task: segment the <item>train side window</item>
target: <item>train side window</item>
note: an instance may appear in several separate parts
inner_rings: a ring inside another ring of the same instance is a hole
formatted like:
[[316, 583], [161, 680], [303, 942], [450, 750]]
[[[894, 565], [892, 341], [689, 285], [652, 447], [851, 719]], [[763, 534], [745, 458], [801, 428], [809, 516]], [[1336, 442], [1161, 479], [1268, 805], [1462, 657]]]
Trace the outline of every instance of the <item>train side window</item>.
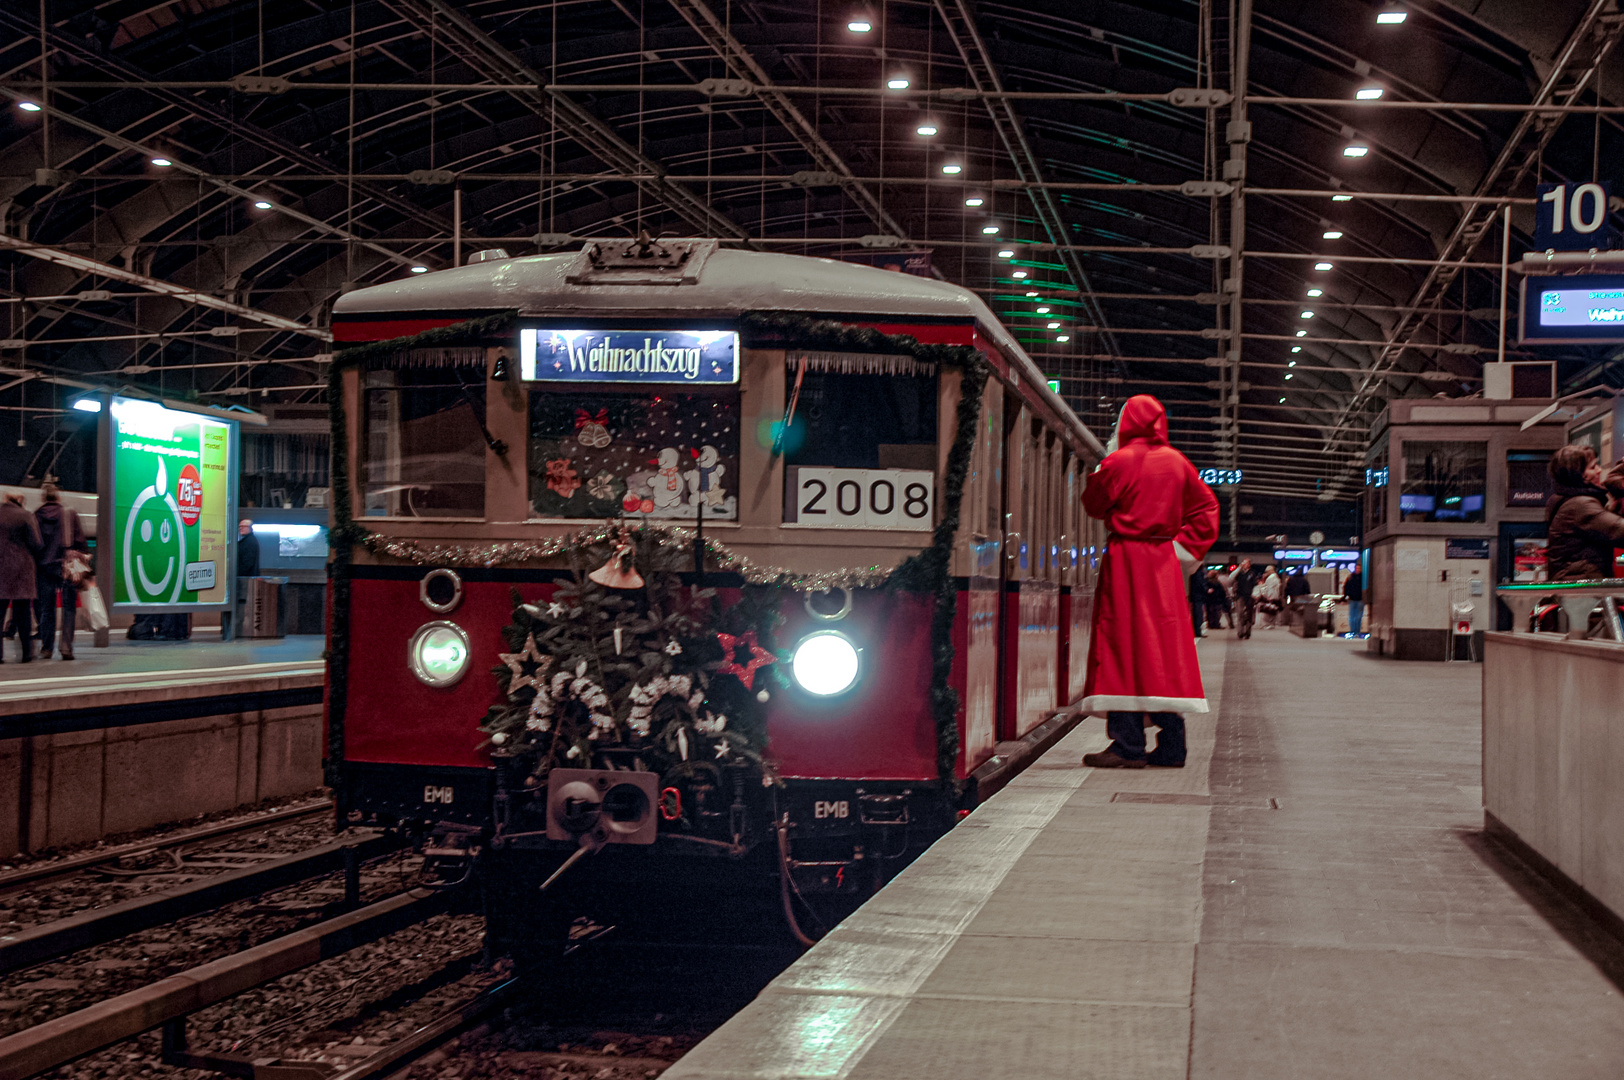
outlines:
[[639, 388], [553, 387], [531, 390], [529, 455], [530, 499], [533, 514], [545, 518], [695, 518], [703, 510], [706, 520], [736, 520], [739, 488], [740, 397], [736, 387], [703, 392], [684, 386]]
[[485, 510], [484, 386], [477, 367], [468, 372], [454, 365], [367, 372], [365, 387], [366, 446], [364, 512], [368, 516], [482, 518]]
[[785, 465], [867, 469], [936, 470], [938, 382], [935, 372], [914, 364], [909, 371], [885, 372], [883, 362], [898, 358], [872, 357], [800, 360], [791, 355], [786, 381], [786, 414], [792, 400], [795, 412], [783, 435]]

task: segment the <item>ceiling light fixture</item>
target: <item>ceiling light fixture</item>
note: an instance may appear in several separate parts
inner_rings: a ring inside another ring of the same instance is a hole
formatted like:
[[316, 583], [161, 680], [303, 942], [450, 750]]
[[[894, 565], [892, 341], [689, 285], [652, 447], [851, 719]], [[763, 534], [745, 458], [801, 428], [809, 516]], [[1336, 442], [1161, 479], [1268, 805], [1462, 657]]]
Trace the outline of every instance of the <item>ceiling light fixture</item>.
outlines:
[[984, 200], [980, 197], [970, 197], [965, 200], [965, 206], [970, 207], [979, 207], [984, 204]]
[[1012, 277], [1018, 280], [1020, 279], [1024, 279], [1028, 276], [1028, 272], [1024, 270], [1017, 270], [1013, 272]]
[[1322, 261], [1314, 264], [1313, 270], [1318, 271], [1329, 271], [1333, 269], [1333, 263], [1326, 261]]
[[[1294, 354], [1300, 353], [1302, 349], [1302, 346], [1293, 346], [1290, 351]], [[1295, 365], [1295, 361], [1290, 361], [1289, 364], [1293, 366]]]
[[410, 273], [419, 274], [428, 272], [428, 267], [420, 265], [416, 265], [410, 268]]
[[911, 83], [906, 77], [893, 77], [887, 81], [887, 88], [894, 90], [900, 90], [907, 89]]
[[1383, 88], [1377, 87], [1367, 87], [1356, 90], [1356, 100], [1377, 100], [1381, 98], [1384, 92]]
[[173, 165], [172, 160], [164, 157], [152, 157], [151, 164], [158, 167], [169, 167]]
[[42, 111], [42, 107], [37, 103], [30, 101], [22, 101], [18, 103], [18, 108], [26, 112], [38, 112]]
[[1000, 230], [1000, 226], [993, 224], [983, 226], [982, 231], [983, 235], [996, 235]]
[[1295, 336], [1301, 338], [1307, 336], [1307, 330], [1300, 330], [1296, 332]]
[[1279, 403], [1283, 404], [1286, 400], [1287, 399], [1283, 396], [1279, 398]]
[[1040, 294], [1036, 291], [1028, 291], [1025, 295], [1029, 298], [1035, 298]]
[[1040, 306], [1035, 309], [1037, 314], [1047, 314], [1050, 312], [1051, 308], [1047, 306]]
[[1057, 335], [1056, 340], [1057, 342], [1062, 343], [1068, 342], [1070, 339], [1069, 335]]
[[1327, 230], [1322, 233], [1323, 239], [1332, 240], [1341, 239], [1345, 233], [1339, 230]]
[[254, 203], [255, 208], [261, 210], [268, 210], [273, 208], [273, 204], [267, 201], [259, 200]]
[[923, 124], [916, 129], [916, 133], [921, 136], [926, 137], [935, 136], [938, 132], [938, 128], [930, 124]]
[[1376, 21], [1378, 25], [1395, 25], [1405, 23], [1407, 16], [1407, 12], [1400, 10], [1390, 10], [1377, 13]]
[[1051, 322], [1047, 324], [1047, 329], [1051, 330], [1060, 329], [1061, 323], [1057, 321], [1055, 322]]
[[941, 167], [942, 174], [951, 175], [959, 175], [962, 171], [962, 166], [955, 164], [946, 164]]
[[1368, 147], [1361, 145], [1351, 145], [1344, 148], [1343, 152], [1343, 156], [1349, 158], [1361, 158], [1367, 155], [1369, 151]]
[[1323, 295], [1323, 290], [1317, 288], [1313, 288], [1308, 290], [1306, 295], [1311, 298], [1316, 298]]
[[1289, 380], [1293, 378], [1293, 374], [1289, 372], [1284, 375], [1284, 379]]
[[1344, 194], [1332, 195], [1332, 202], [1345, 202], [1352, 201], [1353, 196]]
[[869, 33], [872, 29], [872, 24], [868, 20], [858, 19], [848, 22], [848, 30], [854, 33]]
[[1300, 313], [1300, 319], [1310, 319], [1314, 317], [1314, 312], [1310, 310], [1305, 310]]
[[[1297, 362], [1294, 360], [1290, 360], [1292, 361], [1288, 361], [1288, 367], [1295, 367]], [[1297, 351], [1300, 347], [1294, 347], [1293, 352]]]
[[1015, 253], [1013, 249], [1006, 249], [998, 250], [997, 257], [1008, 259], [1014, 257]]

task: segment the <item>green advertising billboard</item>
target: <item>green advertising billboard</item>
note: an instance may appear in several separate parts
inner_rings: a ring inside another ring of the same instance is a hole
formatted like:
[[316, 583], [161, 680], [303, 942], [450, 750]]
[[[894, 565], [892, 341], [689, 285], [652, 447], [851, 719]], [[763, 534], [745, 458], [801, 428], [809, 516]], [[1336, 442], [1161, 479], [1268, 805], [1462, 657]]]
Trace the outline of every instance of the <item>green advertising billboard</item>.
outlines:
[[132, 608], [219, 606], [231, 602], [235, 506], [234, 471], [237, 425], [143, 400], [113, 397], [110, 403], [112, 518], [110, 536], [114, 604]]

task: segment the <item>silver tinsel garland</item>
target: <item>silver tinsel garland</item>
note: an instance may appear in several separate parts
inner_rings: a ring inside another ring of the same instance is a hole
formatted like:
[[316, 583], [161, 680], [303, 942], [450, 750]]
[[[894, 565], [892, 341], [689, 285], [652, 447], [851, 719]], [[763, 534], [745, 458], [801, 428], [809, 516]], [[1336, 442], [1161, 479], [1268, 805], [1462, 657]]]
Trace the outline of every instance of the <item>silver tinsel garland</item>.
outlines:
[[[474, 544], [434, 544], [369, 532], [362, 541], [371, 552], [419, 565], [477, 567], [490, 567], [555, 558], [614, 541], [624, 526], [621, 522], [609, 522], [570, 534], [531, 541], [497, 541]], [[781, 566], [764, 565], [736, 552], [708, 536], [704, 540], [709, 563], [716, 571], [740, 574], [749, 584], [778, 586], [803, 591], [816, 591], [834, 588], [873, 588], [885, 584], [893, 569], [875, 565], [804, 574]], [[644, 524], [632, 531], [652, 537], [661, 547], [691, 551], [697, 532], [683, 527]]]

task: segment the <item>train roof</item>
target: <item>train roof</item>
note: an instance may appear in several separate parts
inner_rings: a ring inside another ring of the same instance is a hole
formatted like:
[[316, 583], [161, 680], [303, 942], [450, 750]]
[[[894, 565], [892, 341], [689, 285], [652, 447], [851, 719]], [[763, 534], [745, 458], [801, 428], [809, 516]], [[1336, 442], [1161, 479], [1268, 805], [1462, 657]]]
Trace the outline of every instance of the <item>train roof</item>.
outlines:
[[938, 280], [824, 258], [720, 248], [715, 241], [661, 241], [656, 245], [673, 257], [616, 265], [614, 257], [637, 243], [589, 244], [578, 252], [518, 257], [498, 257], [352, 291], [340, 297], [333, 308], [334, 323], [382, 321], [430, 313], [470, 318], [485, 312], [517, 309], [522, 316], [616, 318], [632, 314], [675, 318], [736, 317], [748, 312], [789, 312], [851, 318], [880, 323], [926, 320], [972, 325], [1003, 354], [1034, 395], [1043, 400], [1090, 450], [1103, 457], [1104, 446], [1050, 387], [1040, 369], [980, 298], [965, 288]]

